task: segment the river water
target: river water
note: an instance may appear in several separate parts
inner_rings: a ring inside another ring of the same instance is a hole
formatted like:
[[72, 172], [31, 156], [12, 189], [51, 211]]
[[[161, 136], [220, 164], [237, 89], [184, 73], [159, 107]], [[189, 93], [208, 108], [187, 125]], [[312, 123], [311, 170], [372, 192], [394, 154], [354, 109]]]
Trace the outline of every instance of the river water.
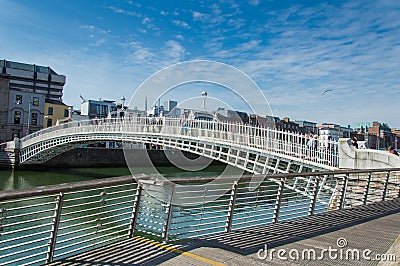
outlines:
[[[104, 178], [117, 176], [130, 175], [129, 169], [125, 167], [109, 167], [107, 168], [76, 168], [62, 169], [58, 168], [48, 169], [44, 171], [22, 171], [0, 170], [0, 191], [29, 188], [33, 187], [81, 181]], [[166, 177], [180, 177], [203, 176], [212, 176], [219, 175], [224, 170], [225, 166], [223, 165], [211, 165], [200, 171], [185, 171], [173, 166], [157, 167], [157, 170]], [[147, 168], [142, 168], [140, 172], [146, 173]]]

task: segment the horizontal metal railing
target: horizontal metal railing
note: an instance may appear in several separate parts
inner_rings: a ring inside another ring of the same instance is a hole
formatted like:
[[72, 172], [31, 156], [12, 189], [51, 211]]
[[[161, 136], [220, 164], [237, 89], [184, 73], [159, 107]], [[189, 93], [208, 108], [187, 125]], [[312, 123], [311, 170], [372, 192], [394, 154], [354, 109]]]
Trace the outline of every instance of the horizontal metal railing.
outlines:
[[312, 146], [308, 144], [309, 139], [307, 135], [286, 131], [282, 131], [267, 127], [247, 125], [248, 124], [217, 121], [187, 120], [176, 118], [164, 118], [155, 123], [152, 119], [135, 117], [123, 119], [111, 119], [76, 121], [44, 129], [22, 138], [22, 162], [30, 158], [39, 152], [55, 145], [59, 145], [64, 142], [50, 144], [49, 140], [53, 141], [70, 136], [75, 136], [79, 141], [90, 140], [100, 140], [112, 137], [114, 140], [129, 141], [133, 139], [137, 141], [139, 137], [146, 137], [149, 142], [152, 137], [174, 139], [174, 141], [184, 140], [236, 147], [263, 153], [278, 155], [328, 166], [333, 167], [338, 166], [338, 142], [329, 140], [316, 140]]
[[0, 265], [39, 265], [90, 249], [98, 247], [119, 239], [125, 238], [133, 221], [134, 206], [136, 202], [137, 185], [132, 177], [120, 177], [50, 186], [14, 191], [0, 191]]
[[[166, 241], [200, 237], [206, 235], [234, 230], [241, 228], [294, 219], [330, 211], [394, 199], [400, 197], [400, 169], [350, 170], [304, 173], [279, 174], [266, 176], [221, 177], [173, 178], [166, 180], [158, 180], [145, 175], [136, 177], [137, 183], [133, 177], [128, 176], [41, 187], [15, 191], [0, 191], [0, 265], [40, 265], [85, 251], [106, 245], [112, 242], [138, 234], [147, 235]], [[262, 180], [254, 187], [253, 179]]]

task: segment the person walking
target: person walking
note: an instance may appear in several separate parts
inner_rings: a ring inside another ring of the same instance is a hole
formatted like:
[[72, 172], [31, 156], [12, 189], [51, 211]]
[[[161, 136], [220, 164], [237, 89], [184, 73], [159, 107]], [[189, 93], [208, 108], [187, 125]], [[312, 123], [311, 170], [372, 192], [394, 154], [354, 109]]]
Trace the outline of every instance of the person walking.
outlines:
[[399, 156], [398, 152], [392, 147], [394, 146], [389, 146], [388, 149], [389, 152], [395, 155]]
[[351, 140], [353, 146], [358, 149], [358, 147], [357, 138], [355, 137], [354, 136]]

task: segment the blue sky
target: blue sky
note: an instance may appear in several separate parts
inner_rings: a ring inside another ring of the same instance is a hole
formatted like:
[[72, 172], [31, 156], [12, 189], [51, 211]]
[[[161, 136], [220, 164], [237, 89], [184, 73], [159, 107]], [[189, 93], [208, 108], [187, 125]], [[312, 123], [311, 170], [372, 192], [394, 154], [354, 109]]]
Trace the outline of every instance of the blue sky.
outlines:
[[[0, 0], [0, 58], [10, 60], [49, 66], [59, 73], [67, 76], [67, 83], [64, 88], [64, 101], [78, 109], [80, 104], [79, 94], [91, 99], [118, 99], [122, 96], [129, 99], [137, 87], [149, 76], [165, 67], [178, 62], [201, 59], [222, 62], [236, 67], [254, 79], [267, 98], [275, 115], [293, 119], [339, 123], [345, 125], [358, 121], [375, 121], [388, 122], [391, 127], [400, 127], [399, 114], [400, 90], [400, 0], [301, 1], [262, 0], [234, 1], [119, 1], [114, 0], [18, 1]], [[178, 101], [201, 93], [195, 88], [180, 91], [170, 96]], [[208, 94], [219, 99], [227, 96], [216, 89]]]

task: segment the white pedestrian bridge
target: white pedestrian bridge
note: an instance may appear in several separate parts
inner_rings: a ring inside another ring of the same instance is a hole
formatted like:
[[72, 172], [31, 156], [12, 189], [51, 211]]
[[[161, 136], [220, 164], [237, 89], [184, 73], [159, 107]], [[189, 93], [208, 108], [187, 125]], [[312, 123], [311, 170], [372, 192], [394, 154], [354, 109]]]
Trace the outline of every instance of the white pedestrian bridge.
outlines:
[[76, 121], [44, 129], [29, 135], [16, 142], [7, 143], [7, 147], [16, 147], [19, 151], [19, 164], [23, 164], [35, 162], [45, 162], [66, 151], [83, 144], [105, 141], [139, 142], [158, 145], [163, 147], [187, 151], [232, 165], [252, 173], [260, 174], [296, 172], [306, 172], [326, 170], [333, 170], [338, 167], [338, 143], [333, 141], [318, 142], [314, 148], [308, 147], [306, 136], [300, 134], [263, 127], [228, 122], [196, 120], [187, 120], [176, 118], [164, 118], [154, 122], [152, 119], [135, 117], [127, 119], [111, 119]]

